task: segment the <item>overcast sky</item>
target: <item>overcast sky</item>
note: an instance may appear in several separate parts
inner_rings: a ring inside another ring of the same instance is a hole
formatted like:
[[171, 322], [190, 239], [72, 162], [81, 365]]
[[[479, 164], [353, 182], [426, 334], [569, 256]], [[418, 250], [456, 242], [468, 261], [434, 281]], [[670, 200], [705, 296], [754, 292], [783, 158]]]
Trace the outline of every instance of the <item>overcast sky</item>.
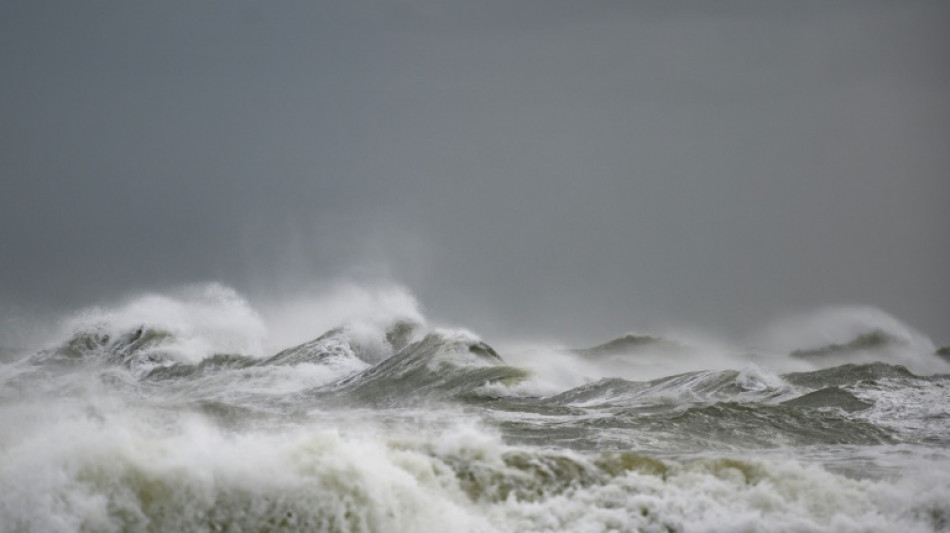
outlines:
[[5, 304], [68, 309], [132, 291], [219, 280], [256, 299], [335, 279], [391, 280], [409, 286], [432, 316], [488, 333], [546, 334], [566, 339], [597, 339], [672, 321], [738, 332], [784, 313], [837, 304], [877, 305], [945, 343], [950, 328], [950, 2], [646, 2], [581, 0], [434, 0], [58, 2], [0, 0], [0, 298]]

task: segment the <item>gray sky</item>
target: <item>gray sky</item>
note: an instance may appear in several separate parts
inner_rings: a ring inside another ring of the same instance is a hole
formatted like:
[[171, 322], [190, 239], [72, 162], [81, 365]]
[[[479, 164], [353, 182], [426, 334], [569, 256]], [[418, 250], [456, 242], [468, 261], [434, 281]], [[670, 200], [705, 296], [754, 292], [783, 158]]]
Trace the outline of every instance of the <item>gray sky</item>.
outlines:
[[8, 304], [63, 309], [136, 290], [218, 279], [258, 299], [331, 278], [388, 279], [407, 284], [433, 316], [490, 334], [538, 334], [592, 340], [673, 321], [738, 332], [783, 313], [832, 304], [877, 305], [940, 340], [950, 338], [950, 2], [710, 2], [374, 0], [315, 2], [44, 2], [0, 0], [0, 299]]

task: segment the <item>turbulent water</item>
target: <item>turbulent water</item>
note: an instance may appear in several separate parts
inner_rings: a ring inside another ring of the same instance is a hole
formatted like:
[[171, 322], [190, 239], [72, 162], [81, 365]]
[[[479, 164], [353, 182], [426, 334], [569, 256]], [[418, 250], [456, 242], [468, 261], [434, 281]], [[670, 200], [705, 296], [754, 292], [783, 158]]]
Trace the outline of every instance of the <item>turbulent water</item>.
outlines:
[[238, 294], [218, 286], [179, 294], [143, 296], [109, 308], [88, 309], [61, 322], [38, 349], [7, 350], [0, 372], [0, 532], [114, 531], [560, 532], [646, 531], [948, 531], [950, 522], [950, 362], [927, 338], [874, 309], [834, 309], [781, 321], [739, 346], [666, 334], [629, 334], [593, 347], [576, 349], [544, 343], [492, 343], [466, 331], [429, 326], [408, 298], [369, 297], [361, 307], [338, 301], [340, 321], [300, 345], [272, 347], [275, 330], [326, 323], [336, 304], [324, 301], [318, 312], [294, 305], [279, 312], [254, 310]]

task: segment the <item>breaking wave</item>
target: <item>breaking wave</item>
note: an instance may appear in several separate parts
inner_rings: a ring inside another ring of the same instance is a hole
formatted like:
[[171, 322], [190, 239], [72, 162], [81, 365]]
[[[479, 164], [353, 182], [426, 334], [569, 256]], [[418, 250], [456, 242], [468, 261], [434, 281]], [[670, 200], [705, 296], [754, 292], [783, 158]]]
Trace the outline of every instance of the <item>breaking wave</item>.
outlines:
[[[813, 531], [947, 531], [950, 523], [950, 376], [931, 341], [882, 313], [870, 310], [819, 312], [816, 320], [797, 319], [783, 331], [772, 326], [754, 347], [733, 347], [667, 335], [631, 334], [588, 348], [497, 349], [465, 329], [431, 328], [405, 290], [343, 290], [309, 308], [295, 302], [296, 322], [326, 325], [307, 341], [280, 324], [287, 312], [257, 311], [235, 291], [213, 284], [86, 310], [63, 320], [47, 346], [0, 367], [0, 531]], [[296, 339], [292, 346], [271, 349], [275, 329], [282, 339]], [[342, 294], [354, 297], [335, 316], [331, 305]]]

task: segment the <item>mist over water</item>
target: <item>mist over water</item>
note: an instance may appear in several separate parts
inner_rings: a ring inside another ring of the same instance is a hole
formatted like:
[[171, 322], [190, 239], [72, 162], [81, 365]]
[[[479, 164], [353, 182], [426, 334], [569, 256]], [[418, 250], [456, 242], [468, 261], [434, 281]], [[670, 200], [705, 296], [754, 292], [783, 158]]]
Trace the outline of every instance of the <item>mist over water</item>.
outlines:
[[427, 316], [408, 290], [397, 286], [344, 284], [282, 302], [252, 302], [226, 286], [213, 284], [129, 297], [114, 304], [85, 308], [50, 323], [41, 347], [22, 350], [0, 365], [0, 531], [893, 531], [945, 531], [950, 526], [950, 365], [927, 338], [879, 309], [829, 308], [775, 321], [746, 345], [667, 331], [627, 333], [594, 346], [572, 347], [549, 340], [490, 339]]
[[950, 38], [950, 2], [938, 0], [835, 2], [612, 2], [565, 0], [384, 0], [290, 2], [165, 0], [158, 2], [0, 2], [0, 533], [145, 532], [838, 532], [950, 532], [950, 209]]

